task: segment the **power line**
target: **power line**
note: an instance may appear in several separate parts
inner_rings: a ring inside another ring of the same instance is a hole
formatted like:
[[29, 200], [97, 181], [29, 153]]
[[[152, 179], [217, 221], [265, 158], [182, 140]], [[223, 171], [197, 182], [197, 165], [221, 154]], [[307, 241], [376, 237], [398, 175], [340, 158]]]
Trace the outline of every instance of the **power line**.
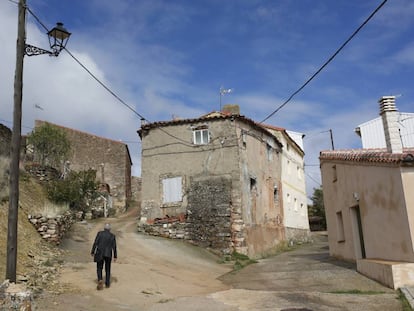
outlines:
[[313, 181], [319, 186], [321, 185], [321, 183], [312, 177], [310, 174], [306, 173], [305, 173], [307, 177]]
[[[143, 120], [150, 122], [149, 120], [145, 118], [142, 114], [139, 113], [129, 105], [123, 100], [113, 91], [105, 84], [99, 79], [78, 59], [65, 47], [64, 49], [82, 68], [97, 82], [107, 91], [121, 103], [138, 116]], [[43, 28], [47, 31], [48, 31], [48, 29], [45, 25], [36, 15], [36, 14], [27, 7], [27, 9], [29, 12]], [[186, 144], [187, 145], [191, 145], [188, 142], [174, 135], [169, 133], [165, 130], [161, 128], [158, 128], [167, 135]]]
[[284, 102], [276, 109], [259, 123], [263, 123], [264, 122], [270, 118], [280, 110], [288, 103], [292, 100], [295, 95], [296, 95], [303, 89], [322, 71], [340, 52], [356, 35], [372, 18], [385, 4], [388, 0], [384, 0], [370, 15], [353, 33], [336, 51], [310, 78], [292, 94], [290, 95], [288, 99]]
[[132, 111], [135, 114], [141, 118], [141, 119], [146, 120], [144, 116], [139, 113], [124, 101], [107, 86], [99, 79], [82, 63], [65, 47], [64, 49], [80, 66], [97, 82], [106, 90], [113, 96], [122, 104]]

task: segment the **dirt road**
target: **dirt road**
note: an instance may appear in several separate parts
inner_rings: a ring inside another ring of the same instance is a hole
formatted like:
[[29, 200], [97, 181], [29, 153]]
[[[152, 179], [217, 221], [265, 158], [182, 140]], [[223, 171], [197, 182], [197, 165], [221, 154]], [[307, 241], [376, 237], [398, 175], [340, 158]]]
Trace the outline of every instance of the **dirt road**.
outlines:
[[173, 301], [180, 297], [199, 296], [229, 288], [221, 282], [216, 279], [231, 270], [230, 266], [219, 264], [217, 257], [202, 249], [187, 244], [181, 241], [168, 240], [137, 234], [136, 229], [136, 219], [132, 213], [117, 219], [109, 219], [112, 225], [112, 232], [116, 234], [118, 250], [118, 261], [112, 265], [112, 280], [111, 287], [102, 291], [96, 291], [96, 266], [90, 255], [90, 250], [97, 231], [102, 230], [105, 220], [77, 223], [73, 229], [73, 233], [62, 244], [62, 248], [66, 250], [68, 254], [65, 260], [65, 265], [61, 275], [60, 282], [65, 283], [69, 293], [55, 296], [47, 295], [35, 300], [36, 310], [72, 311], [86, 310], [90, 311], [101, 310], [157, 310], [156, 305]]
[[96, 268], [89, 253], [97, 231], [102, 229], [105, 220], [77, 223], [71, 236], [65, 240], [62, 246], [67, 252], [64, 268], [60, 278], [61, 284], [65, 284], [68, 290], [63, 294], [54, 296], [50, 294], [41, 297], [35, 301], [35, 310], [48, 311], [96, 311], [101, 310], [178, 311], [282, 311], [293, 310], [322, 311], [347, 311], [402, 310], [397, 293], [360, 275], [349, 265], [329, 259], [326, 239], [290, 252], [262, 260], [236, 273], [230, 273], [231, 266], [218, 263], [218, 258], [206, 251], [183, 242], [146, 236], [136, 233], [136, 218], [132, 213], [117, 219], [110, 219], [112, 230], [117, 235], [118, 253], [118, 262], [113, 264], [113, 275], [111, 287], [100, 291], [96, 290]]

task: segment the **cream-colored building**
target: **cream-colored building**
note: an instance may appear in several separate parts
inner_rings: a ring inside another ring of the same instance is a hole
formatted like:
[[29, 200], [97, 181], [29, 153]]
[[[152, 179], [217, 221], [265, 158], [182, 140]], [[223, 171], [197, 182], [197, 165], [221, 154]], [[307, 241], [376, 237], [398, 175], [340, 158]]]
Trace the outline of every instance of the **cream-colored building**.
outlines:
[[[243, 116], [237, 111], [226, 111], [213, 113], [194, 119], [175, 120], [143, 124], [138, 132], [142, 141], [142, 187], [141, 218], [139, 226], [144, 227], [146, 232], [154, 234], [156, 224], [163, 224], [157, 233], [164, 236], [186, 239], [195, 244], [213, 249], [223, 254], [229, 254], [234, 251], [254, 257], [258, 257], [278, 246], [279, 243], [286, 240], [286, 233], [284, 223], [284, 210], [282, 204], [281, 161], [283, 147], [278, 138], [262, 126]], [[310, 230], [306, 228], [299, 228], [297, 233], [306, 236]]]
[[398, 112], [395, 105], [395, 97], [389, 96], [380, 98], [380, 107], [385, 139], [387, 145], [387, 149], [369, 149], [326, 151], [320, 152], [320, 159], [325, 207], [326, 213], [330, 254], [335, 257], [347, 260], [355, 261], [359, 272], [392, 288], [397, 288], [407, 285], [414, 285], [414, 152], [414, 148], [403, 148], [398, 126]]
[[281, 182], [283, 191], [282, 195], [284, 215], [284, 223], [287, 239], [294, 238], [298, 235], [309, 230], [309, 224], [307, 206], [307, 200], [305, 179], [304, 164], [303, 138], [304, 134], [287, 130], [282, 128], [266, 125], [264, 126], [279, 139], [283, 147], [281, 155]]

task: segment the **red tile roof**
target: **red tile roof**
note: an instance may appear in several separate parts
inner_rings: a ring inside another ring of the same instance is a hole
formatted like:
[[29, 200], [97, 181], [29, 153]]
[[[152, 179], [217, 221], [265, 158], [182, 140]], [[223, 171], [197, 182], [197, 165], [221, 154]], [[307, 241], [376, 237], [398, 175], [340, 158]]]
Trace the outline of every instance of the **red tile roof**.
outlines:
[[407, 148], [403, 150], [403, 153], [391, 153], [384, 149], [354, 149], [344, 150], [322, 151], [320, 153], [320, 161], [329, 160], [349, 161], [356, 162], [386, 163], [389, 163], [405, 165], [414, 165], [414, 148]]

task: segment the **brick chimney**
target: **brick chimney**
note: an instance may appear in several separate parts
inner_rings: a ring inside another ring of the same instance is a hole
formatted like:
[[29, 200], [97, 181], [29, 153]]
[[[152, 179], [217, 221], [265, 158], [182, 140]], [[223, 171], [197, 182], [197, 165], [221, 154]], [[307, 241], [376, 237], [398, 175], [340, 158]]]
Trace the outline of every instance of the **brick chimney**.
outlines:
[[402, 153], [403, 149], [399, 128], [398, 120], [399, 118], [399, 114], [395, 104], [395, 96], [384, 96], [379, 99], [380, 110], [380, 114], [382, 118], [384, 130], [386, 144], [388, 152], [393, 153]]
[[223, 106], [221, 112], [228, 115], [240, 115], [240, 109], [239, 105], [235, 104], [227, 104]]

